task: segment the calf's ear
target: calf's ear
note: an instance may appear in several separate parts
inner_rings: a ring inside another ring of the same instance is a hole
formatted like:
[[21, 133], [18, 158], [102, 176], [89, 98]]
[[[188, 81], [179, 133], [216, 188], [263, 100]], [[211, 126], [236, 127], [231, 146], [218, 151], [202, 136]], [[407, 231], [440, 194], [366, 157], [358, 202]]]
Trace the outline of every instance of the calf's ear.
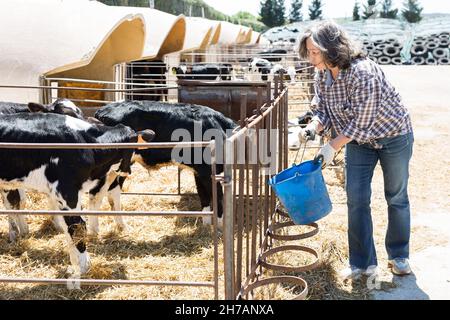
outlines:
[[28, 108], [32, 113], [43, 112], [48, 112], [49, 110], [50, 109], [46, 106], [42, 104], [31, 102], [28, 103]]
[[149, 129], [147, 129], [137, 132], [138, 136], [138, 143], [146, 143], [150, 142], [154, 139], [155, 135], [155, 132]]
[[93, 117], [89, 117], [85, 120], [89, 123], [96, 125], [104, 125], [104, 123], [97, 119]]

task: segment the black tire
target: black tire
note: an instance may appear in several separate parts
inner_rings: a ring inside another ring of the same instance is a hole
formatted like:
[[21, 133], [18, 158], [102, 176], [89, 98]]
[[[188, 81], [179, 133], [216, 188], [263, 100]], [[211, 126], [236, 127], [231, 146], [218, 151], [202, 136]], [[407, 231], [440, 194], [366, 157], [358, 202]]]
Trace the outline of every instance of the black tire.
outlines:
[[448, 58], [444, 58], [446, 57], [438, 59], [438, 64], [441, 65], [450, 65], [450, 59]]
[[366, 45], [365, 48], [366, 52], [370, 53], [371, 52], [374, 50], [375, 50], [375, 46], [373, 45]]
[[421, 57], [425, 58], [427, 57], [427, 53], [428, 51], [426, 47], [421, 45], [413, 45], [411, 49], [411, 53], [413, 57]]
[[439, 41], [439, 47], [442, 48], [446, 49], [450, 47], [450, 38], [440, 38]]
[[383, 54], [388, 57], [398, 57], [400, 54], [400, 49], [396, 47], [391, 46], [387, 46], [383, 51]]
[[375, 61], [373, 62], [378, 63], [378, 58], [374, 57], [370, 57], [370, 60]]
[[446, 58], [447, 53], [445, 49], [441, 48], [437, 48], [432, 51], [432, 54], [434, 58], [439, 60], [441, 58]]
[[442, 33], [440, 33], [439, 37], [438, 35], [439, 39], [448, 39], [446, 40], [450, 39], [450, 33], [444, 32]]
[[388, 65], [392, 64], [392, 61], [390, 57], [384, 56], [382, 56], [378, 58], [378, 64], [381, 65]]
[[439, 42], [432, 40], [434, 41], [427, 42], [426, 44], [426, 48], [430, 51], [431, 51], [439, 47], [440, 45], [440, 40]]
[[421, 56], [417, 56], [412, 58], [412, 64], [417, 65], [424, 65], [426, 61], [424, 57]]
[[382, 44], [377, 44], [376, 46], [376, 50], [378, 50], [382, 51], [389, 45], [385, 43], [380, 43]]
[[378, 58], [382, 56], [383, 55], [382, 51], [377, 50], [373, 50], [370, 55], [373, 57]]
[[399, 57], [393, 57], [391, 60], [393, 65], [401, 65], [403, 64], [401, 58]]
[[433, 58], [427, 58], [426, 61], [426, 65], [435, 65], [437, 64], [437, 60]]
[[413, 46], [424, 46], [426, 42], [424, 41], [426, 40], [414, 40], [413, 42]]

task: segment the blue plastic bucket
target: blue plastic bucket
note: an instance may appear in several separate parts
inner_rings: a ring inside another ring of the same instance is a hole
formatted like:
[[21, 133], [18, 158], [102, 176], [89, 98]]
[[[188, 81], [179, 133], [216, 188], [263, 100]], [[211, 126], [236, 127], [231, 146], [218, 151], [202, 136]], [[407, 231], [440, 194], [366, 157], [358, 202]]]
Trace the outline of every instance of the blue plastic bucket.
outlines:
[[269, 180], [269, 184], [273, 189], [280, 201], [286, 209], [289, 215], [295, 224], [308, 224], [316, 221], [324, 217], [330, 213], [332, 209], [332, 205], [330, 200], [322, 173], [321, 166], [322, 162], [311, 160], [291, 167], [277, 174]]

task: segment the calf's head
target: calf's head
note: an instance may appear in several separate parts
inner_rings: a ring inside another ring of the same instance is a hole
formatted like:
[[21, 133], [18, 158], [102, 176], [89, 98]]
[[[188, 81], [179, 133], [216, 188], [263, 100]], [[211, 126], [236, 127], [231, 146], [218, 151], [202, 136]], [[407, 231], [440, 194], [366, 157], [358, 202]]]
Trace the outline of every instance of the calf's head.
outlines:
[[84, 120], [84, 116], [82, 111], [73, 102], [68, 99], [57, 99], [56, 101], [50, 104], [46, 105], [32, 102], [28, 103], [28, 107], [31, 113], [32, 112], [53, 113], [65, 115], [73, 117], [79, 119]]
[[[118, 172], [117, 172], [119, 176], [126, 176], [131, 173], [132, 158], [135, 150], [133, 149], [123, 149], [122, 158], [119, 167]], [[144, 129], [146, 130], [139, 131], [131, 135], [129, 143], [148, 143], [153, 140], [155, 136], [155, 132], [149, 129]], [[137, 149], [146, 149], [144, 147]]]

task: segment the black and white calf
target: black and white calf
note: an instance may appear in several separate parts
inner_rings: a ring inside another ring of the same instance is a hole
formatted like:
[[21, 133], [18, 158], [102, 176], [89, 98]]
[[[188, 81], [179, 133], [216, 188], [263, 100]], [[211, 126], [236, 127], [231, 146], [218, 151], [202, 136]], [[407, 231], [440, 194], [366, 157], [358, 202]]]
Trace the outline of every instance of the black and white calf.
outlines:
[[272, 63], [269, 61], [265, 59], [255, 57], [251, 59], [248, 66], [249, 72], [248, 80], [253, 81], [267, 81], [271, 71], [272, 67]]
[[[214, 129], [216, 134], [215, 139], [225, 139], [228, 132], [236, 127], [235, 123], [221, 113], [204, 106], [189, 104], [175, 104], [146, 101], [132, 101], [108, 104], [96, 112], [95, 117], [107, 125], [123, 124], [129, 126], [135, 130], [152, 129], [155, 133], [154, 142], [170, 142], [179, 141], [174, 139], [173, 135], [177, 129], [181, 129], [190, 135], [191, 141], [196, 140], [196, 128], [201, 129], [201, 139], [212, 140], [204, 135], [207, 130]], [[205, 212], [211, 210], [212, 192], [211, 166], [204, 161], [203, 157], [196, 163], [194, 148], [187, 148], [182, 151], [191, 152], [188, 161], [178, 163], [188, 166], [193, 169], [197, 189], [202, 207]], [[135, 160], [149, 170], [159, 164], [175, 161], [172, 157], [172, 149], [148, 149], [144, 150], [137, 150], [135, 154]], [[223, 209], [222, 204], [223, 195], [221, 185], [217, 182], [218, 192], [218, 218], [222, 218]], [[217, 168], [217, 173], [223, 172], [223, 165], [219, 164]], [[204, 222], [209, 223], [208, 219], [203, 219]]]
[[291, 83], [295, 83], [296, 72], [294, 67], [291, 66], [287, 68], [280, 64], [276, 64], [274, 65], [273, 65], [270, 71], [270, 75], [269, 80], [272, 81], [274, 80], [274, 76], [277, 75], [283, 77], [284, 74], [288, 74], [290, 78], [291, 82]]
[[178, 79], [189, 80], [231, 80], [231, 74], [233, 70], [232, 65], [227, 63], [221, 63], [219, 64], [210, 64], [188, 65], [181, 65], [178, 67], [172, 67], [172, 72], [176, 75]]
[[[96, 198], [103, 198], [106, 194], [109, 185], [120, 175], [126, 176], [130, 171], [130, 162], [134, 150], [128, 149], [70, 149], [65, 150], [45, 149], [38, 150], [24, 149], [0, 149], [0, 190], [15, 190], [19, 189], [45, 193], [48, 197], [51, 210], [81, 210], [81, 197], [83, 193], [99, 187]], [[138, 134], [130, 128], [122, 125], [112, 127], [95, 125], [82, 120], [67, 116], [55, 114], [44, 114], [19, 113], [0, 116], [0, 142], [19, 143], [116, 143], [137, 142]], [[77, 278], [88, 270], [90, 263], [85, 241], [86, 230], [84, 220], [79, 216], [58, 216], [59, 223], [63, 228], [66, 236], [68, 249], [73, 270], [73, 277]], [[144, 131], [139, 133], [149, 142], [155, 133], [149, 131]]]
[[313, 112], [308, 110], [308, 111], [293, 119], [288, 120], [288, 124], [289, 128], [288, 133], [288, 145], [289, 149], [294, 150], [298, 150], [296, 149], [300, 148], [300, 143], [298, 135], [301, 129], [305, 127], [311, 120], [313, 116]]
[[[10, 102], [0, 102], [0, 116], [2, 115], [22, 113], [38, 112], [47, 113], [53, 113], [71, 116], [79, 119], [83, 119], [83, 112], [68, 99], [59, 99], [51, 104], [45, 105], [34, 103], [25, 104]], [[24, 208], [25, 198], [25, 193], [21, 190], [12, 190], [7, 192], [0, 191], [5, 208], [9, 210], [21, 210]], [[9, 225], [9, 238], [11, 242], [14, 242], [19, 235], [24, 235], [28, 233], [28, 228], [23, 215], [11, 215], [8, 217]]]
[[54, 113], [63, 115], [67, 115], [72, 117], [80, 119], [84, 119], [84, 116], [82, 112], [74, 103], [67, 99], [57, 99], [56, 101], [50, 104], [46, 105], [31, 102], [27, 104], [18, 103], [10, 102], [0, 102], [0, 115], [23, 113], [37, 112], [46, 113]]
[[267, 60], [271, 62], [279, 62], [282, 60], [282, 56], [287, 54], [287, 50], [281, 49], [273, 49], [265, 51], [264, 51], [257, 53], [258, 56]]

